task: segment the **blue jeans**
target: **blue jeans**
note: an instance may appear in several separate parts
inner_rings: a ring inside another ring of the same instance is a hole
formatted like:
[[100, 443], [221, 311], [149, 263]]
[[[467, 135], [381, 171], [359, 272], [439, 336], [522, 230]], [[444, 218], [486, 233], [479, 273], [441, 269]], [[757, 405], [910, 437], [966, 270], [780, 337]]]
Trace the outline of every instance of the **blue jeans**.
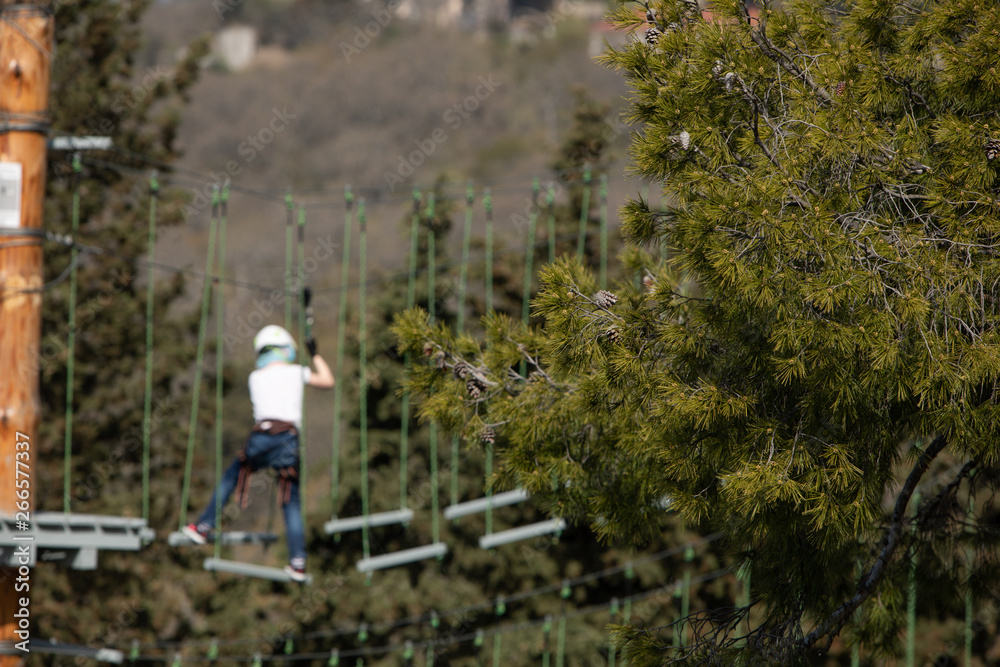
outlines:
[[[277, 469], [294, 469], [295, 474], [284, 481], [288, 486], [286, 493], [282, 498], [290, 562], [295, 567], [304, 568], [306, 558], [304, 532], [302, 520], [298, 478], [299, 456], [297, 435], [293, 430], [282, 434], [252, 433], [244, 451], [251, 472], [266, 467]], [[224, 506], [238, 484], [244, 461], [238, 456], [225, 472], [207, 507], [198, 520], [198, 528], [215, 528], [217, 497], [221, 499], [219, 507]], [[249, 478], [243, 482], [249, 484]]]

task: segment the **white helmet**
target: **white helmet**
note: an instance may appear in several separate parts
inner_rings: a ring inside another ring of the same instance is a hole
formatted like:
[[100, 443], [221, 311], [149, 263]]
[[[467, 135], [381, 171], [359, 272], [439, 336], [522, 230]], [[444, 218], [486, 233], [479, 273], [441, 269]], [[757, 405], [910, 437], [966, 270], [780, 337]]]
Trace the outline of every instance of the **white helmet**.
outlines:
[[289, 332], [280, 326], [276, 325], [268, 325], [261, 329], [254, 338], [254, 350], [258, 354], [266, 347], [289, 347], [294, 350], [296, 347], [294, 340]]

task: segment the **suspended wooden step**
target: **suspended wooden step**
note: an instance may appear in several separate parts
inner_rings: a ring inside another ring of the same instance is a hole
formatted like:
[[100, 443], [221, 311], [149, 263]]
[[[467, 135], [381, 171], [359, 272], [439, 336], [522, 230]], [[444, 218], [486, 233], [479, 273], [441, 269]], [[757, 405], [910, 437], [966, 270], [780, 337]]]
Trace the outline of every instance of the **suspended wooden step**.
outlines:
[[406, 508], [385, 512], [341, 519], [333, 519], [324, 524], [324, 529], [327, 534], [335, 534], [363, 529], [366, 525], [370, 527], [407, 523], [413, 519], [414, 513], [411, 509]]
[[479, 539], [479, 547], [485, 549], [491, 549], [501, 545], [532, 538], [562, 532], [566, 526], [565, 520], [560, 519], [553, 519], [482, 536]]
[[523, 488], [510, 491], [451, 505], [444, 509], [444, 517], [450, 520], [455, 519], [473, 514], [485, 512], [489, 509], [506, 506], [522, 502], [528, 499], [529, 495]]
[[[50, 512], [39, 512], [30, 514], [30, 521], [25, 521], [9, 516], [0, 517], [0, 563], [13, 567], [22, 565], [35, 566], [36, 559], [45, 562], [59, 562], [77, 570], [92, 570], [97, 568], [97, 555], [99, 550], [137, 551], [155, 538], [155, 531], [147, 527], [145, 520], [141, 518]], [[25, 558], [23, 551], [18, 554], [18, 548], [30, 544], [26, 562], [21, 562]]]
[[[266, 545], [276, 542], [279, 538], [277, 534], [266, 532], [262, 533], [233, 531], [221, 533], [221, 541], [223, 545], [256, 544]], [[197, 545], [188, 536], [180, 532], [174, 531], [168, 537], [168, 544], [172, 547], [180, 547]], [[211, 536], [207, 537], [209, 543], [214, 543], [214, 538]]]
[[294, 579], [284, 569], [250, 564], [215, 558], [206, 558], [203, 565], [205, 570], [217, 572], [224, 572], [239, 575], [281, 582], [290, 582], [312, 584], [312, 575], [307, 574], [305, 582], [299, 582]]
[[368, 573], [377, 570], [385, 569], [423, 560], [443, 557], [448, 551], [447, 544], [439, 542], [414, 548], [367, 558], [357, 561], [356, 567], [359, 572]]

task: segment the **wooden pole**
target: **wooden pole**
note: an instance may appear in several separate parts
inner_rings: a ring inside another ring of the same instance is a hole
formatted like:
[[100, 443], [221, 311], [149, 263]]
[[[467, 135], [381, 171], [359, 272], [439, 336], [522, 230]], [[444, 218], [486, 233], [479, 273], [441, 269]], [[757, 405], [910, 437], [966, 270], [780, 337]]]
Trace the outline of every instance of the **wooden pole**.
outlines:
[[[6, 194], [0, 192], [0, 201], [7, 211], [15, 198], [10, 190], [17, 179], [8, 175], [21, 171], [19, 224], [15, 215], [0, 232], [0, 412], [0, 515], [14, 515], [19, 509], [17, 491], [27, 490], [28, 508], [33, 507], [32, 497], [38, 489], [37, 429], [39, 410], [39, 351], [43, 276], [41, 241], [42, 215], [45, 184], [50, 68], [54, 26], [50, 7], [41, 5], [0, 5], [0, 168], [5, 168], [0, 186], [9, 188]], [[17, 645], [30, 649], [30, 637], [22, 626], [29, 623], [32, 610], [30, 571], [3, 566], [0, 570], [0, 646], [6, 649], [0, 657], [0, 667], [14, 667], [28, 656]], [[17, 490], [16, 482], [28, 481]], [[35, 545], [24, 542], [31, 551]]]

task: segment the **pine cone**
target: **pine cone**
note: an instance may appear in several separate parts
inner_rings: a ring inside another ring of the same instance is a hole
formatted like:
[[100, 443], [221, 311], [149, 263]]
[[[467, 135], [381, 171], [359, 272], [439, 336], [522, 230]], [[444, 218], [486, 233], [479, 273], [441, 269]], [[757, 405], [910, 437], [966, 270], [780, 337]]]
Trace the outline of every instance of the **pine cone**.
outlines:
[[444, 351], [440, 351], [434, 355], [434, 360], [436, 368], [440, 370], [446, 368], [446, 357]]
[[645, 33], [644, 37], [646, 44], [652, 47], [656, 45], [663, 34], [659, 29], [655, 27], [650, 27]]
[[724, 84], [726, 92], [731, 92], [733, 88], [735, 78], [735, 74], [733, 72], [729, 72], [724, 75]]
[[838, 96], [842, 96], [846, 89], [846, 81], [839, 81], [835, 88], [835, 94]]
[[468, 374], [469, 374], [471, 369], [467, 363], [463, 361], [459, 361], [454, 365], [453, 370], [454, 376], [458, 379], [465, 379]]
[[991, 161], [1000, 156], [1000, 139], [989, 139], [984, 146], [987, 160]]
[[482, 430], [480, 436], [482, 442], [486, 444], [494, 444], [496, 440], [496, 432], [493, 426], [486, 425]]
[[423, 345], [422, 351], [425, 356], [431, 356], [433, 353], [433, 345], [428, 342]]
[[616, 325], [608, 328], [605, 332], [605, 337], [612, 343], [616, 343], [620, 342], [620, 333]]
[[485, 387], [480, 381], [473, 377], [470, 377], [466, 382], [467, 391], [473, 399], [478, 399]]
[[602, 308], [607, 309], [611, 308], [617, 301], [617, 296], [612, 292], [605, 290], [599, 290], [594, 296], [594, 300], [597, 305]]

